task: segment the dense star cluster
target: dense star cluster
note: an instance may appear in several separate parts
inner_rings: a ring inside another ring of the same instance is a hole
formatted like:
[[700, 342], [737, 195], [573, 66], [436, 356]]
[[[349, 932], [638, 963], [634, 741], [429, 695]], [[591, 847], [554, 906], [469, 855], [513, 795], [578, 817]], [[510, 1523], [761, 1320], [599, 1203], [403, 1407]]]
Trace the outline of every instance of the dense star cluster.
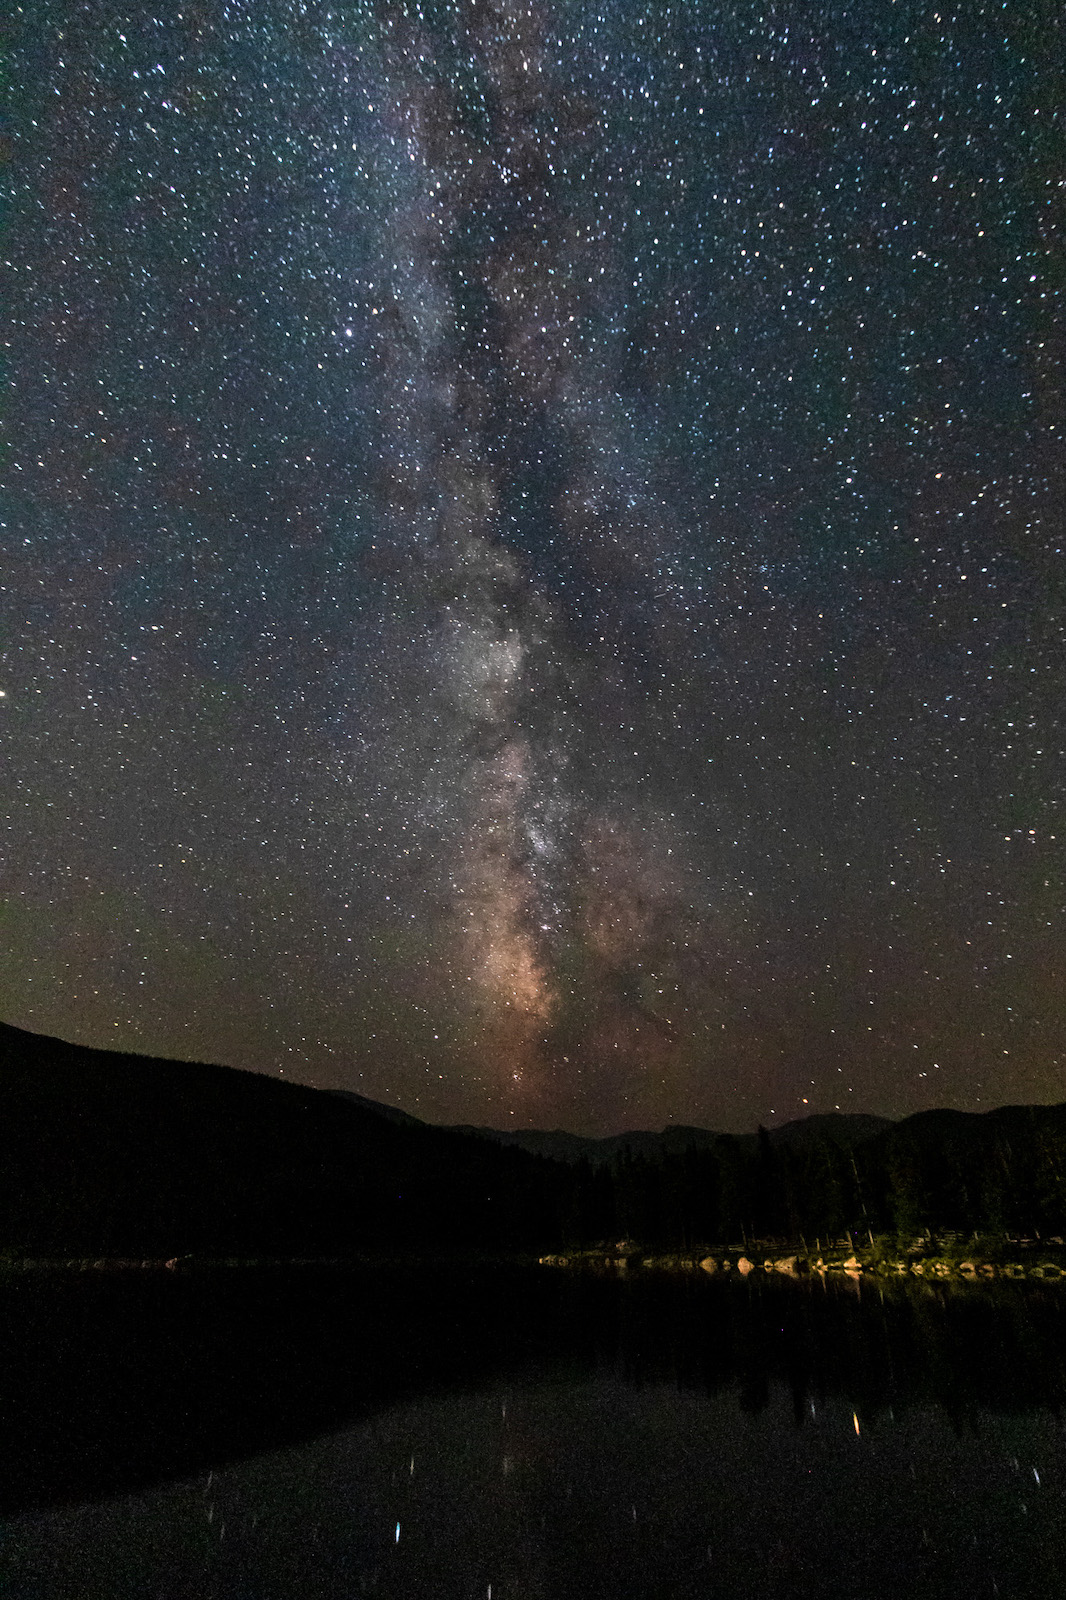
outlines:
[[166, 6], [56, 3], [15, 8], [11, 203], [3, 250], [10, 304], [11, 423], [3, 522], [4, 928], [0, 1015], [86, 1043], [242, 1065], [385, 1099], [431, 1119], [605, 1131], [677, 1121], [735, 1129], [835, 1108], [886, 1113], [1063, 1098], [1063, 641], [1062, 140], [1066, 39], [1051, 3], [596, 4], [596, 0], [187, 0]]

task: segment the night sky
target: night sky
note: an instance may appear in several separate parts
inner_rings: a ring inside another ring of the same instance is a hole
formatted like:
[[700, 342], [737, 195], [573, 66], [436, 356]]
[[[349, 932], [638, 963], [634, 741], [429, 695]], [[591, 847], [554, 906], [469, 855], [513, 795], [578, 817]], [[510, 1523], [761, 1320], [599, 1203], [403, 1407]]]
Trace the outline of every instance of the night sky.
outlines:
[[427, 1119], [603, 1132], [684, 1122], [738, 1131], [835, 1108], [886, 1113], [1066, 1098], [1063, 902], [1063, 223], [1066, 41], [1054, 3], [637, 4], [588, 0], [331, 4], [302, 0], [91, 3], [16, 7], [5, 261], [11, 379], [2, 544], [3, 916], [0, 1017], [87, 1044], [228, 1063], [389, 1101]]

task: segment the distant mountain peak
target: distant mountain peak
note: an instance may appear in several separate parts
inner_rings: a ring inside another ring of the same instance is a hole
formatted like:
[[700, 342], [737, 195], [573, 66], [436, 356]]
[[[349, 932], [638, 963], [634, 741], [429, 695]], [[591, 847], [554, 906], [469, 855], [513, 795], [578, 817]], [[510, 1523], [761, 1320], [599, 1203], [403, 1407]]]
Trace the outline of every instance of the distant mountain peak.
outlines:
[[[652, 1157], [692, 1149], [712, 1149], [724, 1138], [735, 1137], [743, 1144], [754, 1143], [756, 1132], [734, 1136], [684, 1123], [670, 1123], [660, 1131], [634, 1130], [607, 1136], [580, 1135], [565, 1130], [509, 1129], [502, 1130], [465, 1125], [455, 1130], [567, 1162], [586, 1160], [596, 1167], [626, 1154]], [[892, 1119], [861, 1113], [830, 1112], [792, 1121], [767, 1130], [771, 1145], [803, 1147], [822, 1137], [828, 1137], [845, 1146], [859, 1145], [892, 1125]]]

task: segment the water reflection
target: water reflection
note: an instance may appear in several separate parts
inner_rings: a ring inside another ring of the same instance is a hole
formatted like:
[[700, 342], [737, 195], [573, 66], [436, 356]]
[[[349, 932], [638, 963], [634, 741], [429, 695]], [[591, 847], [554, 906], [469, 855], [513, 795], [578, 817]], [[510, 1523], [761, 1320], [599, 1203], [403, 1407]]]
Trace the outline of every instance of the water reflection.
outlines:
[[[85, 1284], [38, 1286], [21, 1307], [22, 1335], [58, 1326], [45, 1313], [67, 1312], [66, 1333], [24, 1360], [21, 1405], [7, 1387], [8, 1504], [35, 1498], [39, 1507], [11, 1515], [6, 1529], [6, 1596], [138, 1597], [429, 1596], [537, 1597], [763, 1595], [1048, 1595], [1063, 1591], [1065, 1535], [1062, 1399], [1066, 1295], [1030, 1286], [998, 1293], [918, 1286], [889, 1294], [777, 1283], [627, 1282], [458, 1269], [361, 1278], [96, 1286], [97, 1305], [76, 1315]], [[54, 1441], [34, 1456], [30, 1421], [61, 1429], [57, 1408], [27, 1400], [27, 1380], [58, 1359], [72, 1427], [66, 1461]], [[43, 1498], [124, 1483], [131, 1491], [85, 1505], [40, 1510]], [[164, 1487], [131, 1487], [175, 1468], [188, 1476]], [[307, 1425], [338, 1427], [328, 1436], [293, 1442]], [[78, 1377], [97, 1397], [78, 1412]], [[224, 1467], [217, 1463], [249, 1447], [261, 1453]]]

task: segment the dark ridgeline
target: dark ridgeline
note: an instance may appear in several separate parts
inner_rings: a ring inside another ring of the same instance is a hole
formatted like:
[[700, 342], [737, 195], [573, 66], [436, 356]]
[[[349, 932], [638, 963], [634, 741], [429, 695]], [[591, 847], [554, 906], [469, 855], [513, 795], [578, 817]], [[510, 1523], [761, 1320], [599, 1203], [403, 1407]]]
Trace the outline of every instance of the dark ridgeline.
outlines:
[[233, 1069], [97, 1051], [0, 1025], [0, 1251], [9, 1256], [158, 1258], [178, 1255], [335, 1257], [379, 1251], [439, 1254], [475, 1251], [539, 1254], [627, 1238], [650, 1250], [729, 1245], [747, 1238], [808, 1241], [868, 1233], [913, 1236], [922, 1230], [1047, 1235], [1066, 1233], [1066, 1106], [1008, 1107], [982, 1114], [932, 1110], [894, 1124], [872, 1117], [821, 1117], [745, 1138], [684, 1127], [599, 1141], [568, 1135], [498, 1136], [488, 1131], [439, 1129], [356, 1096], [324, 1092]]
[[538, 1249], [556, 1202], [557, 1170], [533, 1156], [387, 1114], [350, 1099], [236, 1069], [97, 1051], [0, 1025], [0, 1251], [26, 1255], [149, 1257], [190, 1253], [232, 1256], [336, 1256], [375, 1250]]

